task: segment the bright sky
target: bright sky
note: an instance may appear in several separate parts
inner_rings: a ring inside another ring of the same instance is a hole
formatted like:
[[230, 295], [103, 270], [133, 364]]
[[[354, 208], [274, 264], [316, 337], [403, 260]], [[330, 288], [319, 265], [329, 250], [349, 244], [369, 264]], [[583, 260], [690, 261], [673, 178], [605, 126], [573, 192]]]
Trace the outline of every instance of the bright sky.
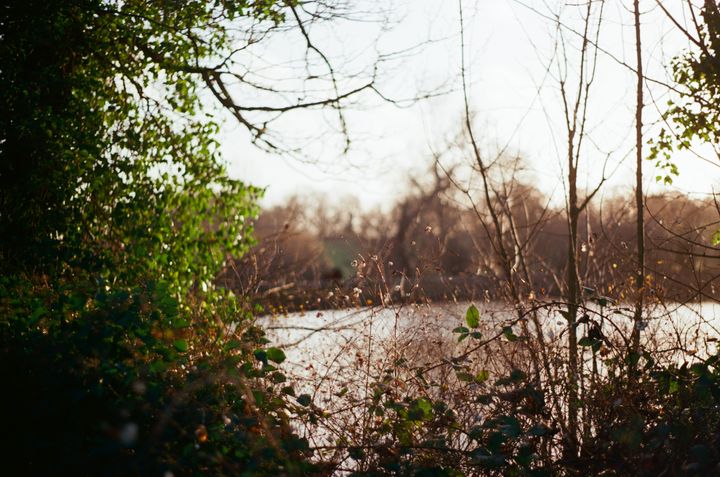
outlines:
[[[250, 145], [246, 131], [229, 121], [220, 139], [232, 175], [267, 189], [265, 205], [280, 203], [290, 195], [312, 193], [324, 195], [332, 202], [343, 200], [348, 194], [358, 197], [362, 207], [389, 206], [405, 189], [409, 171], [421, 171], [428, 165], [432, 150], [439, 150], [460, 131], [463, 107], [460, 91], [460, 42], [457, 0], [397, 0], [392, 3], [368, 0], [356, 4], [366, 10], [389, 9], [394, 27], [385, 32], [374, 22], [347, 22], [310, 31], [318, 46], [347, 71], [357, 70], [371, 61], [374, 51], [388, 52], [404, 49], [430, 39], [435, 41], [418, 49], [413, 55], [382, 64], [377, 84], [384, 93], [395, 98], [409, 97], [432, 88], [455, 91], [401, 109], [370, 94], [360, 95], [346, 116], [353, 143], [350, 152], [344, 156], [336, 134], [332, 134], [332, 113], [297, 113], [283, 121], [281, 130], [292, 137], [314, 136], [304, 149], [306, 162], [262, 152]], [[562, 202], [561, 167], [566, 137], [556, 74], [547, 72], [557, 36], [553, 21], [542, 16], [562, 11], [562, 19], [570, 28], [579, 28], [579, 7], [552, 0], [464, 0], [466, 53], [471, 106], [476, 115], [476, 133], [490, 149], [507, 145], [525, 156], [540, 188]], [[610, 157], [608, 170], [615, 171], [604, 191], [624, 193], [634, 180], [634, 136], [635, 74], [619, 62], [635, 65], [632, 0], [607, 0], [601, 33], [597, 72], [589, 104], [589, 139], [584, 154], [583, 180], [590, 188], [600, 176], [605, 158]], [[648, 77], [667, 81], [667, 62], [688, 44], [658, 8], [654, 0], [641, 0], [644, 66]], [[694, 157], [677, 157], [681, 174], [672, 187], [656, 185], [653, 164], [646, 161], [647, 188], [654, 191], [671, 190], [705, 194], [720, 184], [720, 168]], [[662, 106], [667, 100], [665, 88], [648, 82], [646, 93], [646, 139], [656, 134], [659, 111], [652, 101]], [[289, 36], [268, 47], [264, 54], [279, 62], [304, 50], [301, 38]], [[571, 55], [578, 38], [565, 29]], [[676, 7], [682, 2], [664, 1]]]

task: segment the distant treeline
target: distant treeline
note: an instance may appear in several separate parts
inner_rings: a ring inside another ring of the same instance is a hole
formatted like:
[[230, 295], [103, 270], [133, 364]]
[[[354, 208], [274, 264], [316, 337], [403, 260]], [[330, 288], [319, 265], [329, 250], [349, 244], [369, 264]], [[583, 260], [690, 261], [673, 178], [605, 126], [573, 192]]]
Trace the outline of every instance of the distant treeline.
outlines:
[[[483, 228], [482, 211], [453, 195], [451, 185], [438, 176], [434, 184], [418, 186], [388, 211], [361, 212], [356, 202], [348, 199], [333, 207], [323, 197], [295, 198], [262, 212], [254, 227], [258, 243], [243, 259], [231, 261], [217, 282], [272, 309], [306, 309], [374, 304], [390, 301], [493, 299], [504, 283], [499, 263]], [[711, 244], [712, 234], [719, 229], [717, 208], [712, 200], [694, 200], [678, 194], [646, 197], [647, 282], [651, 297], [683, 301], [716, 298], [720, 295], [720, 253]], [[562, 208], [549, 206], [549, 199], [531, 185], [514, 183], [505, 204], [492, 204], [507, 209], [507, 247], [523, 244], [515, 255], [523, 254], [533, 284], [529, 299], [561, 295], [566, 267], [567, 223]], [[580, 275], [586, 288], [623, 302], [632, 285], [626, 277], [633, 277], [635, 240], [634, 213], [630, 195], [603, 201], [595, 200], [581, 218]]]

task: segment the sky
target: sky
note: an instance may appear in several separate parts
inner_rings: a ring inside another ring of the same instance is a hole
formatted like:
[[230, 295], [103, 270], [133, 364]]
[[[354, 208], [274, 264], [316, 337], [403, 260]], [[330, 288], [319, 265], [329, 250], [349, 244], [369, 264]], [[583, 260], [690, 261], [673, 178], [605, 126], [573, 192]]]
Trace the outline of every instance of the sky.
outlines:
[[[219, 139], [232, 176], [267, 189], [263, 206], [277, 205], [293, 195], [320, 195], [332, 203], [341, 203], [353, 195], [362, 208], [389, 208], [407, 189], [409, 175], [423, 172], [435, 152], [442, 151], [459, 133], [463, 116], [459, 7], [458, 0], [351, 1], [358, 12], [355, 18], [366, 20], [331, 23], [309, 30], [312, 40], [346, 76], [348, 89], [360, 82], [380, 58], [376, 83], [383, 95], [399, 100], [434, 92], [436, 97], [394, 105], [367, 91], [356, 96], [346, 111], [346, 122], [352, 144], [345, 154], [333, 111], [294, 112], [278, 121], [278, 132], [302, 144], [302, 158], [266, 153], [252, 145], [244, 128], [228, 119]], [[553, 0], [463, 0], [466, 75], [475, 130], [488, 154], [502, 147], [525, 158], [534, 184], [562, 204], [562, 166], [566, 136], [556, 70], [549, 67], [559, 37], [552, 16], [560, 11], [569, 57], [575, 56], [579, 40], [570, 29], [579, 29], [581, 7]], [[583, 150], [582, 183], [590, 189], [602, 175], [603, 165], [609, 178], [603, 194], [628, 194], [634, 179], [634, 139], [635, 73], [625, 65], [635, 65], [634, 29], [630, 0], [607, 0], [605, 4], [596, 75], [590, 95], [587, 147]], [[641, 0], [644, 69], [649, 78], [667, 81], [669, 60], [689, 45], [652, 0]], [[656, 184], [653, 163], [645, 161], [646, 191], [655, 192], [677, 191], [703, 197], [720, 184], [720, 167], [688, 154], [676, 157], [681, 173], [671, 186]], [[304, 59], [305, 41], [291, 31], [267, 42], [256, 56], [267, 65], [287, 65], [290, 60]], [[644, 138], [649, 139], [657, 134], [659, 117], [669, 96], [666, 87], [647, 81]], [[267, 68], [266, 77], [292, 77], [294, 70]], [[569, 75], [577, 74], [577, 65], [568, 65]], [[393, 56], [389, 53], [410, 49], [407, 54]], [[680, 2], [665, 2], [675, 8]]]

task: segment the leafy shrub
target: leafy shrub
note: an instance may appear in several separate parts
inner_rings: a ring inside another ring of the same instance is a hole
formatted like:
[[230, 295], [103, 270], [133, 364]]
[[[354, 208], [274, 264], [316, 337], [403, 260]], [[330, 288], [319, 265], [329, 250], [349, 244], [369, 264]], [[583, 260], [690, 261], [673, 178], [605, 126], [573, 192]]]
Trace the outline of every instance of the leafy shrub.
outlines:
[[[231, 295], [218, 293], [205, 297], [201, 305], [182, 305], [170, 295], [166, 285], [151, 283], [131, 288], [87, 283], [66, 283], [53, 287], [4, 279], [0, 291], [2, 307], [2, 373], [5, 386], [3, 409], [8, 416], [4, 426], [9, 437], [8, 461], [34, 475], [160, 475], [169, 471], [177, 475], [208, 473], [215, 475], [309, 475], [314, 467], [307, 462], [308, 444], [293, 433], [289, 421], [291, 414], [305, 409], [299, 404], [291, 404], [292, 389], [278, 367], [285, 357], [277, 348], [263, 349], [266, 339]], [[235, 333], [228, 333], [223, 316], [240, 318]]]

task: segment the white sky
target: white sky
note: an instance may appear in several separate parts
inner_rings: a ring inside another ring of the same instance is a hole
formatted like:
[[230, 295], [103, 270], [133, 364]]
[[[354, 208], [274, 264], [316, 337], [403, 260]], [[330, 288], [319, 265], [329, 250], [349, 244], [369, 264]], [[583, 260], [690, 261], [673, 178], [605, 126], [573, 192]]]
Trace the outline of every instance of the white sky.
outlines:
[[[221, 136], [222, 149], [233, 176], [267, 189], [264, 205], [278, 204], [292, 194], [324, 194], [331, 202], [344, 200], [347, 195], [357, 196], [362, 207], [388, 206], [405, 190], [408, 172], [425, 169], [432, 150], [438, 150], [459, 131], [462, 118], [462, 97], [459, 91], [460, 58], [458, 8], [457, 0], [398, 0], [391, 3], [369, 0], [357, 4], [369, 9], [392, 6], [393, 30], [381, 33], [377, 24], [348, 22], [310, 32], [319, 47], [350, 72], [370, 61], [369, 46], [380, 51], [398, 50], [431, 39], [445, 39], [419, 49], [415, 55], [383, 65], [378, 83], [382, 91], [394, 97], [407, 97], [433, 87], [452, 87], [456, 91], [400, 109], [369, 94], [362, 94], [347, 114], [353, 145], [349, 154], [343, 155], [329, 124], [331, 113], [299, 113], [284, 119], [281, 130], [291, 136], [316, 135], [303, 152], [313, 160], [307, 163], [262, 152], [249, 144], [247, 132], [229, 120]], [[507, 144], [526, 158], [540, 188], [562, 200], [561, 167], [566, 137], [557, 80], [545, 73], [556, 36], [554, 24], [526, 6], [547, 14], [559, 11], [563, 1], [539, 0], [464, 0], [466, 50], [471, 106], [476, 114], [476, 132], [488, 146]], [[604, 193], [624, 192], [634, 182], [634, 136], [635, 74], [617, 62], [635, 63], [632, 0], [607, 0], [600, 46], [610, 54], [600, 53], [597, 77], [591, 93], [588, 147], [584, 150], [585, 180], [590, 187], [601, 173], [601, 165], [609, 154], [611, 164], [619, 164]], [[651, 0], [641, 0], [645, 68], [647, 76], [667, 80], [667, 61], [688, 44]], [[677, 157], [681, 174], [672, 187], [656, 185], [653, 163], [645, 161], [647, 186], [651, 190], [670, 190], [705, 194], [720, 184], [720, 168], [695, 157]], [[650, 103], [653, 98], [661, 105], [668, 99], [663, 87], [648, 83], [646, 91], [646, 139], [652, 137], [658, 129], [651, 124], [659, 118], [658, 109]], [[264, 52], [279, 62], [304, 48], [299, 37], [282, 38]], [[578, 6], [564, 6], [563, 18], [569, 26], [578, 28]], [[567, 32], [572, 46], [578, 38]], [[673, 0], [664, 3], [677, 6], [681, 3]]]

